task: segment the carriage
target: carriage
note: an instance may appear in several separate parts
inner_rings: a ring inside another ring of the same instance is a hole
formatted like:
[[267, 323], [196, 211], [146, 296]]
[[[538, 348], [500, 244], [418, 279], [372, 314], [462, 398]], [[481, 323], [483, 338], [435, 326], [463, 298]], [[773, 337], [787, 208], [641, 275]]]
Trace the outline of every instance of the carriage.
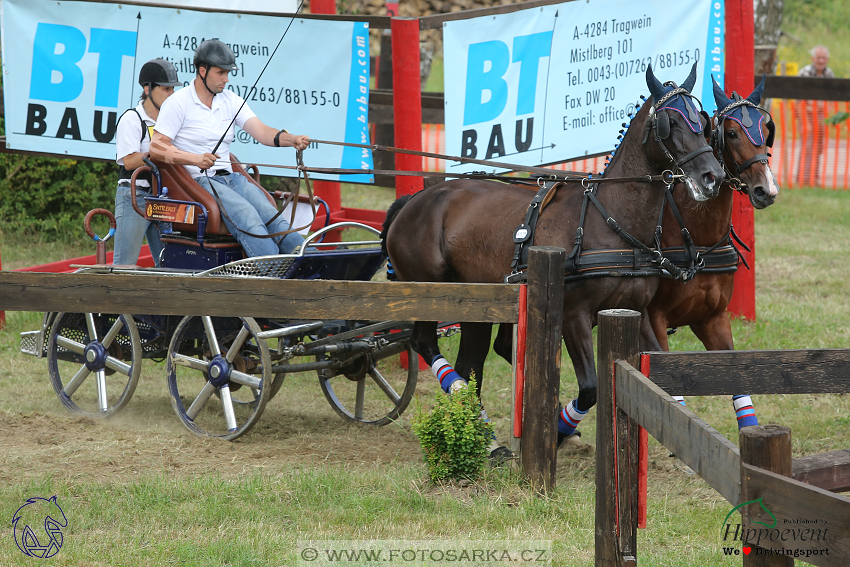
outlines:
[[[109, 417], [125, 408], [136, 389], [144, 359], [165, 360], [167, 386], [174, 410], [184, 425], [195, 434], [233, 440], [248, 432], [256, 424], [268, 402], [278, 393], [288, 373], [316, 371], [322, 391], [335, 412], [348, 421], [378, 425], [392, 423], [407, 408], [416, 387], [418, 367], [410, 342], [411, 324], [397, 321], [289, 320], [270, 318], [88, 313], [45, 313], [40, 330], [21, 333], [21, 352], [47, 359], [50, 380], [61, 403], [72, 413], [94, 418]], [[78, 269], [83, 273], [128, 273], [137, 276], [168, 276], [162, 280], [179, 285], [180, 279], [200, 277], [371, 280], [386, 262], [375, 228], [353, 222], [330, 224], [326, 206], [325, 227], [313, 233], [291, 254], [242, 259], [242, 249], [222, 224], [216, 202], [179, 167], [152, 165], [156, 182], [153, 197], [147, 199], [146, 216], [158, 204], [179, 208], [181, 222], [174, 223], [175, 233], [162, 235], [164, 247], [160, 269], [100, 264]], [[363, 240], [325, 243], [328, 232], [353, 228], [367, 235]], [[406, 352], [410, 358], [407, 372], [385, 372], [378, 363]], [[158, 188], [168, 186], [171, 199], [162, 200]], [[237, 162], [233, 170], [248, 174]], [[87, 231], [92, 234], [87, 216]]]

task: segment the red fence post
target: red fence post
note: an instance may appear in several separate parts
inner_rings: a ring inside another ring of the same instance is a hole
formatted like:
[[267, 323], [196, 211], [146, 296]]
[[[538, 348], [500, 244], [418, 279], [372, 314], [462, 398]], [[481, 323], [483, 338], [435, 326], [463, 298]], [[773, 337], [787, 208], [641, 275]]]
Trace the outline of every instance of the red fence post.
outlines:
[[[325, 200], [330, 208], [331, 212], [336, 212], [341, 210], [341, 203], [340, 184], [337, 182], [317, 180], [312, 183], [315, 190], [315, 195]], [[314, 14], [336, 14], [336, 0], [311, 0], [310, 10]]]
[[[754, 8], [751, 0], [725, 0], [726, 44], [726, 65], [725, 88], [728, 95], [733, 90], [746, 97], [754, 88]], [[734, 293], [727, 309], [730, 314], [752, 320], [756, 319], [755, 290], [755, 249], [753, 208], [748, 198], [738, 193], [734, 198], [732, 222], [736, 232], [747, 245], [752, 252], [741, 251], [750, 266], [750, 271], [743, 266], [736, 272]]]
[[[415, 18], [392, 18], [391, 23], [392, 43], [394, 136], [397, 147], [409, 150], [422, 151], [422, 120], [420, 75], [419, 20]], [[406, 177], [396, 176], [396, 197], [421, 191], [424, 186], [423, 177]], [[398, 153], [395, 158], [396, 169], [402, 171], [422, 171], [422, 157]]]

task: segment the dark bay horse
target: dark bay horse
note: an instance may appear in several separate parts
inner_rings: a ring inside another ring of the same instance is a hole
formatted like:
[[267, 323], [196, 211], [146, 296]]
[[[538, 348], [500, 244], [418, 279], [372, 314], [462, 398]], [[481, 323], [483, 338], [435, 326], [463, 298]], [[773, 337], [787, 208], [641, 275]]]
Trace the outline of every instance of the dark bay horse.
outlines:
[[[734, 194], [736, 190], [747, 194], [755, 210], [772, 205], [780, 189], [768, 164], [767, 148], [772, 146], [774, 127], [768, 112], [758, 108], [764, 89], [764, 77], [759, 85], [745, 100], [733, 93], [733, 99], [728, 98], [718, 84], [714, 81], [714, 96], [718, 111], [712, 119], [710, 143], [725, 169], [727, 177], [721, 185], [719, 198], [704, 202], [694, 201], [678, 188], [674, 192], [674, 199], [695, 246], [704, 249], [724, 245], [729, 249]], [[668, 350], [667, 328], [689, 326], [708, 350], [733, 350], [734, 346], [730, 322], [726, 310], [732, 296], [734, 285], [734, 265], [712, 268], [710, 262], [708, 269], [701, 271], [686, 285], [664, 278], [647, 309], [656, 338], [664, 350]], [[662, 249], [683, 248], [683, 239], [679, 224], [668, 207], [663, 220]], [[740, 427], [757, 424], [751, 401], [748, 396], [735, 396], [733, 400]], [[733, 252], [732, 257], [737, 265], [737, 257]]]
[[[456, 180], [435, 185], [411, 197], [404, 197], [390, 207], [381, 236], [397, 278], [404, 281], [443, 282], [502, 282], [510, 270], [514, 250], [513, 229], [522, 222], [531, 199], [527, 188], [483, 180]], [[646, 81], [652, 96], [634, 117], [603, 177], [620, 181], [600, 184], [592, 190], [600, 202], [625, 231], [647, 246], [652, 243], [665, 189], [663, 181], [639, 182], [633, 178], [671, 170], [684, 175], [684, 184], [694, 199], [702, 201], [717, 196], [723, 171], [711, 152], [703, 133], [704, 125], [689, 91], [695, 83], [696, 64], [681, 88], [669, 83], [662, 85], [648, 67]], [[574, 432], [578, 420], [595, 404], [597, 378], [594, 366], [592, 332], [598, 310], [618, 308], [634, 309], [644, 314], [641, 332], [642, 348], [649, 350], [660, 348], [645, 312], [658, 287], [659, 277], [599, 277], [568, 282], [565, 287], [562, 335], [577, 375], [579, 396], [567, 405], [559, 422], [559, 441]], [[429, 364], [447, 392], [474, 370], [480, 392], [484, 360], [490, 348], [490, 324], [463, 324], [461, 351], [455, 371], [439, 353], [435, 322], [416, 322], [413, 331], [413, 347]], [[585, 191], [579, 182], [562, 185], [539, 217], [534, 244], [573, 248]], [[583, 226], [585, 250], [623, 249], [625, 244], [591, 204]], [[562, 421], [572, 430], [563, 432]]]

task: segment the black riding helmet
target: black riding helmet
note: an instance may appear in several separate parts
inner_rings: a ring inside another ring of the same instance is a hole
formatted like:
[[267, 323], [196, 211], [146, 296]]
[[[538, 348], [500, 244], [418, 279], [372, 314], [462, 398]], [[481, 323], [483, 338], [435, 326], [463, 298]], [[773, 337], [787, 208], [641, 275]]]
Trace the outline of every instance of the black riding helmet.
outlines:
[[[202, 42], [195, 51], [193, 62], [197, 72], [201, 67], [206, 67], [208, 73], [210, 67], [218, 67], [230, 71], [237, 70], [238, 68], [235, 62], [235, 56], [231, 48], [219, 40], [214, 38]], [[202, 81], [207, 90], [214, 95], [216, 94], [206, 85], [206, 77], [202, 77]]]
[[172, 63], [161, 58], [157, 58], [145, 63], [141, 69], [139, 75], [139, 84], [143, 87], [147, 85], [153, 86], [158, 85], [169, 87], [176, 87], [182, 85], [178, 78], [176, 69]]

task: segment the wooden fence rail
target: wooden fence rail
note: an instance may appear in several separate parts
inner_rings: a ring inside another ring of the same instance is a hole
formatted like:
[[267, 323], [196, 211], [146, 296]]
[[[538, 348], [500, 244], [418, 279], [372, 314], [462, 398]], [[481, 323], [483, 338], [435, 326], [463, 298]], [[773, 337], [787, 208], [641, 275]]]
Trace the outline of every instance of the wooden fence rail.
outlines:
[[[755, 449], [759, 438], [775, 436], [770, 427], [745, 427], [741, 433], [741, 446], [749, 449], [744, 452], [670, 396], [675, 395], [724, 395], [737, 394], [849, 392], [850, 385], [845, 376], [850, 350], [834, 349], [787, 351], [745, 351], [710, 353], [649, 353], [642, 356], [641, 367], [650, 369], [651, 380], [622, 358], [632, 358], [638, 347], [637, 334], [619, 333], [614, 337], [634, 336], [631, 346], [612, 339], [605, 326], [623, 326], [640, 320], [622, 313], [608, 317], [601, 311], [599, 321], [599, 360], [615, 360], [609, 379], [600, 368], [598, 388], [596, 566], [636, 565], [636, 517], [633, 510], [639, 507], [641, 450], [635, 440], [634, 423], [639, 424], [699, 475], [735, 507], [740, 507], [744, 519], [735, 523], [738, 537], [724, 541], [718, 534], [718, 554], [723, 547], [743, 545], [754, 555], [744, 556], [744, 565], [780, 566], [793, 564], [787, 553], [796, 551], [798, 560], [818, 566], [845, 566], [850, 555], [850, 499], [829, 491], [850, 489], [850, 450], [790, 460], [790, 430], [784, 428], [787, 438], [784, 464], [774, 469], [776, 459]], [[610, 354], [628, 352], [626, 357]]]
[[[519, 309], [520, 285], [341, 281], [319, 280], [284, 280], [272, 278], [196, 277], [187, 273], [139, 270], [133, 273], [99, 273], [83, 272], [68, 274], [21, 272], [0, 272], [0, 311], [88, 312], [157, 315], [245, 316], [277, 319], [403, 321], [455, 321], [517, 324], [525, 341], [524, 366], [533, 373], [534, 382], [525, 385], [525, 394], [515, 392], [513, 397], [536, 411], [528, 413], [528, 432], [522, 446], [522, 462], [528, 464], [525, 473], [532, 485], [546, 491], [555, 487], [557, 430], [549, 416], [556, 413], [560, 368], [564, 249], [551, 247], [530, 247], [529, 252], [528, 314], [520, 321]], [[523, 417], [522, 406], [510, 415]], [[517, 384], [523, 384], [522, 376], [517, 376]]]

